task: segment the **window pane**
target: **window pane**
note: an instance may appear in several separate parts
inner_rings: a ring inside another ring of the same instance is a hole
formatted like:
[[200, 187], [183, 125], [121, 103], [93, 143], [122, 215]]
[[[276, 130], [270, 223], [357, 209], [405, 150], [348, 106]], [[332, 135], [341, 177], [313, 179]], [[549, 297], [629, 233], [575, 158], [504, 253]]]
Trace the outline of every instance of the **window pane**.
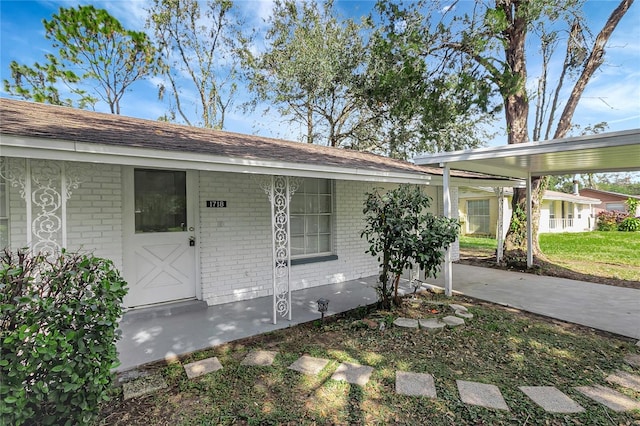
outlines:
[[306, 202], [305, 211], [305, 213], [309, 214], [310, 213], [317, 213], [318, 211], [318, 197], [315, 193], [311, 195], [307, 194], [305, 198]]
[[187, 229], [186, 212], [186, 171], [135, 170], [135, 225], [136, 233], [149, 232], [168, 232], [183, 231]]
[[290, 231], [292, 235], [304, 235], [304, 216], [293, 216], [292, 214], [291, 218]]
[[301, 236], [297, 237], [292, 237], [291, 240], [291, 255], [293, 256], [298, 255], [302, 255], [305, 253], [304, 244], [304, 236]]
[[323, 179], [319, 179], [318, 182], [318, 193], [321, 194], [331, 194], [330, 186], [331, 182], [329, 180]]
[[306, 193], [313, 194], [317, 194], [318, 190], [318, 179], [308, 178], [304, 180], [303, 192]]
[[319, 206], [318, 211], [321, 213], [329, 213], [332, 211], [331, 204], [331, 196], [329, 195], [319, 195]]
[[316, 235], [310, 235], [306, 237], [305, 245], [305, 249], [306, 253], [318, 253], [318, 236]]
[[331, 250], [331, 239], [330, 235], [320, 235], [319, 238], [319, 252], [330, 252]]
[[296, 196], [294, 195], [291, 200], [290, 205], [291, 213], [296, 214], [300, 213], [304, 213], [305, 209], [305, 200], [303, 196]]
[[330, 216], [328, 215], [323, 215], [318, 217], [318, 231], [321, 233], [329, 234], [331, 231], [331, 223]]
[[307, 216], [306, 225], [306, 230], [305, 230], [307, 234], [317, 234], [318, 232], [318, 217], [316, 216]]

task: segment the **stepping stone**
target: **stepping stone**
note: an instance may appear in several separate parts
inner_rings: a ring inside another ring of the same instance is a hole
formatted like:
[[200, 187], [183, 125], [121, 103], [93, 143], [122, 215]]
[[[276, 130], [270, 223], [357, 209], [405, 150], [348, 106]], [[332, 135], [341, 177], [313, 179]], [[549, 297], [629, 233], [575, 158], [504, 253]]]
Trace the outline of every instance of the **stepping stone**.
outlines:
[[217, 357], [205, 359], [184, 365], [184, 368], [188, 378], [191, 379], [219, 370], [223, 368]]
[[465, 325], [465, 323], [464, 319], [458, 317], [452, 316], [447, 316], [443, 318], [442, 317], [442, 321], [448, 325], [448, 326], [453, 327], [464, 325]]
[[640, 354], [629, 354], [624, 357], [624, 361], [631, 365], [635, 367], [640, 367]]
[[446, 325], [445, 323], [436, 318], [430, 318], [426, 319], [418, 319], [420, 328], [429, 332], [441, 331]]
[[398, 371], [396, 373], [396, 393], [403, 395], [416, 396], [423, 396], [431, 398], [437, 398], [433, 376], [429, 374]]
[[640, 402], [612, 389], [599, 385], [593, 386], [576, 387], [577, 390], [586, 396], [606, 406], [612, 410], [618, 412], [628, 411], [636, 409], [640, 409]]
[[545, 411], [555, 413], [574, 413], [583, 412], [584, 408], [582, 407], [566, 395], [556, 388], [552, 386], [522, 386], [518, 388], [523, 392], [537, 404], [542, 407]]
[[408, 328], [418, 328], [418, 320], [414, 319], [404, 318], [401, 317], [396, 319], [393, 323], [395, 325], [399, 327]]
[[509, 411], [509, 409], [498, 387], [494, 385], [486, 384], [475, 382], [456, 380], [459, 393], [462, 401], [467, 404], [476, 405], [484, 407], [505, 410]]
[[456, 316], [468, 319], [472, 319], [474, 317], [473, 314], [470, 313], [466, 311], [462, 311], [458, 310], [454, 312]]
[[125, 400], [149, 394], [164, 388], [167, 388], [167, 384], [163, 377], [159, 374], [153, 374], [147, 376], [141, 377], [123, 384], [123, 399]]
[[347, 362], [343, 362], [338, 367], [330, 379], [341, 381], [347, 381], [348, 383], [355, 384], [362, 386], [366, 385], [374, 369], [369, 366], [364, 366]]
[[312, 357], [304, 355], [297, 360], [288, 367], [290, 369], [309, 375], [317, 375], [330, 361], [326, 359]]
[[465, 306], [457, 304], [450, 304], [449, 307], [454, 311], [458, 311], [467, 312], [468, 310]]
[[618, 370], [614, 373], [608, 376], [606, 380], [611, 383], [617, 384], [623, 387], [631, 389], [637, 392], [640, 392], [640, 376]]
[[261, 351], [253, 351], [248, 354], [241, 363], [241, 365], [248, 366], [271, 366], [273, 363], [278, 352], [274, 351]]

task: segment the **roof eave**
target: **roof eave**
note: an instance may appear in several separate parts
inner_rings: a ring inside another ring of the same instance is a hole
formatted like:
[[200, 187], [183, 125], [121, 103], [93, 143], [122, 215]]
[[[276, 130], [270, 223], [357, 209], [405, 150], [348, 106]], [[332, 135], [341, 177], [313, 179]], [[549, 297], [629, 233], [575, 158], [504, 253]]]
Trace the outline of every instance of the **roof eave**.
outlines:
[[206, 154], [152, 149], [140, 147], [128, 147], [54, 139], [25, 137], [10, 135], [2, 135], [2, 156], [41, 159], [48, 159], [97, 163], [115, 164], [144, 167], [187, 169], [207, 171], [216, 171], [255, 174], [295, 176], [390, 183], [402, 183], [429, 184], [434, 175], [426, 173], [417, 173], [332, 166], [317, 164], [300, 163], [258, 159], [237, 158], [216, 156]]

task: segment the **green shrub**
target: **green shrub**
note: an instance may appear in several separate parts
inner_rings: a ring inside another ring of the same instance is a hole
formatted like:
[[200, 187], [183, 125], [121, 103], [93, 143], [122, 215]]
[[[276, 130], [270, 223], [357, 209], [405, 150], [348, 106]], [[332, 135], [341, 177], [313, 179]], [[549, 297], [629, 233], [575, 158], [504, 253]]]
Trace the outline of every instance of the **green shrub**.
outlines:
[[632, 217], [627, 217], [620, 223], [618, 225], [617, 229], [620, 231], [631, 232], [640, 231], [640, 218]]
[[87, 255], [63, 253], [54, 260], [22, 251], [14, 253], [6, 250], [0, 254], [1, 269], [0, 274], [0, 424], [49, 424], [64, 425], [86, 424], [97, 413], [99, 403], [108, 399], [107, 392], [112, 381], [111, 369], [117, 365], [116, 340], [119, 336], [117, 322], [122, 313], [121, 305], [126, 291], [126, 284], [110, 261]]

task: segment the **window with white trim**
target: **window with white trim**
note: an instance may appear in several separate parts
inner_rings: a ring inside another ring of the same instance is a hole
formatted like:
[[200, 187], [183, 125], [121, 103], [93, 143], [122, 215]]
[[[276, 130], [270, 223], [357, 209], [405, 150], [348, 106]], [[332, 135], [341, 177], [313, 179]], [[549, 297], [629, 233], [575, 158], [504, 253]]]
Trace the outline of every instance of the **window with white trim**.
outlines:
[[467, 200], [467, 225], [469, 234], [477, 234], [490, 235], [490, 215], [489, 200]]
[[8, 193], [6, 180], [0, 175], [0, 250], [9, 246], [9, 220], [8, 197]]
[[290, 214], [291, 254], [293, 258], [302, 258], [329, 255], [333, 254], [333, 181], [325, 179], [306, 178], [301, 186], [294, 194], [290, 203]]

